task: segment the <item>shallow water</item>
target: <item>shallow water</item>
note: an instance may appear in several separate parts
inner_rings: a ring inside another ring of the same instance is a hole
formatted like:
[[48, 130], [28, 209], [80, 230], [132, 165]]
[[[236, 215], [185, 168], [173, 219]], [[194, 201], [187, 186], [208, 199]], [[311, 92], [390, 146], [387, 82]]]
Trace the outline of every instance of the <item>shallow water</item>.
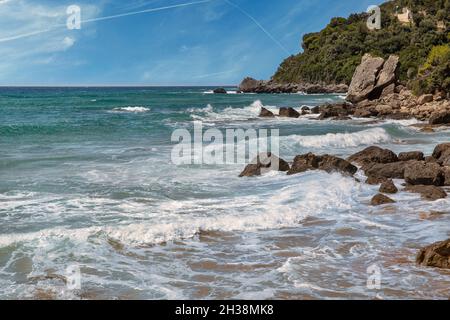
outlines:
[[[312, 106], [343, 99], [337, 95], [211, 95], [208, 88], [98, 88], [57, 89], [0, 88], [0, 298], [77, 299], [229, 299], [333, 299], [352, 298], [372, 299], [427, 298], [448, 299], [450, 295], [450, 272], [415, 266], [414, 258], [420, 247], [449, 237], [450, 199], [424, 203], [418, 195], [401, 192], [393, 197], [398, 203], [376, 209], [368, 205], [377, 188], [337, 174], [309, 172], [293, 176], [273, 172], [258, 178], [238, 178], [242, 165], [208, 165], [174, 166], [170, 161], [172, 131], [181, 128], [192, 129], [194, 119], [202, 122], [205, 128], [278, 128], [281, 134], [280, 151], [282, 157], [290, 161], [298, 154], [310, 152], [347, 156], [369, 145], [381, 145], [396, 151], [423, 150], [429, 155], [437, 143], [449, 141], [449, 131], [425, 134], [410, 126], [416, 121], [387, 121], [368, 125], [361, 118], [343, 122], [302, 119], [261, 119], [257, 118], [261, 105], [273, 110], [281, 106]], [[81, 289], [69, 290], [64, 282], [68, 267], [76, 265], [81, 270]], [[377, 290], [367, 289], [368, 267], [377, 265], [381, 271], [381, 287]]]

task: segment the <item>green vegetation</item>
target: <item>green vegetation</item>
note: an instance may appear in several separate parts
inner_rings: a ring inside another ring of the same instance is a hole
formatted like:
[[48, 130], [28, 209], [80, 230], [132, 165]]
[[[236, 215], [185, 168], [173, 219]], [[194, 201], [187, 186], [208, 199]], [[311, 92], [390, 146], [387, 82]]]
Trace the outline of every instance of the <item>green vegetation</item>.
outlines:
[[[387, 2], [381, 5], [382, 17], [382, 30], [368, 30], [366, 23], [369, 15], [365, 13], [351, 15], [347, 18], [333, 18], [326, 28], [319, 32], [307, 34], [303, 37], [303, 52], [288, 58], [282, 63], [273, 78], [277, 82], [286, 83], [291, 82], [298, 83], [302, 82], [319, 83], [350, 83], [354, 72], [364, 54], [368, 53], [386, 58], [393, 53], [400, 57], [400, 64], [399, 77], [402, 82], [414, 88], [417, 93], [429, 92], [449, 89], [449, 62], [448, 45], [450, 38], [450, 0], [396, 0]], [[406, 6], [412, 11], [413, 23], [401, 23], [398, 19], [396, 13], [401, 13]], [[442, 21], [445, 27], [442, 29]]]

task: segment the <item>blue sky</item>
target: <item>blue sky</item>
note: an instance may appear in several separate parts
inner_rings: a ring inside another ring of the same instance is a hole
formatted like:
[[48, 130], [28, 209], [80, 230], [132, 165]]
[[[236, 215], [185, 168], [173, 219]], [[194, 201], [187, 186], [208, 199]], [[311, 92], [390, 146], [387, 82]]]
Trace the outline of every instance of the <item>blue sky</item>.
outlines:
[[[198, 3], [194, 0], [109, 0], [91, 1], [0, 0], [0, 85], [213, 85], [238, 84], [246, 75], [265, 80], [270, 77], [284, 58], [300, 51], [300, 42], [303, 34], [320, 30], [335, 16], [347, 17], [350, 13], [365, 11], [369, 5], [384, 2], [376, 0], [214, 0]], [[68, 30], [65, 26], [68, 16], [66, 12], [67, 7], [74, 4], [80, 6], [82, 22], [81, 30]], [[98, 19], [140, 11], [146, 12], [105, 19]], [[153, 11], [148, 10], [163, 7], [172, 7]]]

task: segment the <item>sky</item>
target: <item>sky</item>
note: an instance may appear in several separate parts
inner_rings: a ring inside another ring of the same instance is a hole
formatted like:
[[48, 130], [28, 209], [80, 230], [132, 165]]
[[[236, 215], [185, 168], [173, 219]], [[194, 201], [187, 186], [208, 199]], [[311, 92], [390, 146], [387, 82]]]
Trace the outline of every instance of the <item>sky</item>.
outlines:
[[[188, 85], [236, 85], [247, 75], [259, 79], [270, 79], [283, 59], [301, 51], [301, 39], [304, 34], [321, 30], [335, 16], [347, 17], [350, 13], [367, 11], [368, 6], [384, 2], [377, 0], [162, 0], [101, 0], [97, 1], [75, 0], [0, 0], [0, 85], [41, 85], [45, 86], [60, 85], [138, 85], [161, 86]], [[76, 4], [80, 9], [81, 29], [69, 29], [66, 22], [70, 17], [66, 8]]]

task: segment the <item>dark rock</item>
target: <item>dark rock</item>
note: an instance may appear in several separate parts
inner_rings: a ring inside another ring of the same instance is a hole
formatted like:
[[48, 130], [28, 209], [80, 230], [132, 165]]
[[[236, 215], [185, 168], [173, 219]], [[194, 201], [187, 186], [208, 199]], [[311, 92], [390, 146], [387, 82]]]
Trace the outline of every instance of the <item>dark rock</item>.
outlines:
[[404, 178], [407, 183], [413, 185], [432, 185], [439, 186], [443, 185], [444, 181], [444, 176], [443, 171], [439, 164], [433, 163], [427, 163], [423, 161], [412, 161], [406, 167], [404, 171]]
[[445, 124], [450, 124], [450, 111], [442, 111], [440, 112], [436, 112], [432, 114], [429, 120], [429, 123], [432, 125]]
[[307, 106], [302, 106], [301, 109], [301, 111], [310, 111], [311, 109]]
[[216, 94], [227, 94], [227, 91], [223, 88], [216, 88], [218, 89], [214, 89], [213, 93]]
[[279, 115], [281, 117], [285, 117], [296, 118], [300, 117], [300, 113], [298, 112], [294, 109], [290, 107], [288, 108], [280, 108]]
[[378, 185], [383, 183], [388, 180], [387, 178], [383, 177], [379, 177], [369, 176], [366, 181], [367, 184], [372, 185]]
[[383, 193], [394, 194], [398, 192], [398, 188], [395, 186], [394, 182], [390, 179], [386, 181], [381, 184], [379, 191]]
[[320, 106], [316, 106], [311, 109], [311, 113], [315, 114], [319, 114], [320, 112]]
[[444, 186], [450, 186], [450, 167], [448, 166], [444, 167], [443, 168], [444, 182]]
[[334, 172], [339, 172], [346, 175], [354, 175], [358, 169], [346, 160], [333, 156], [329, 155], [317, 156], [312, 153], [308, 153], [308, 154], [296, 156], [293, 164], [287, 175], [290, 175], [304, 172], [310, 170], [321, 170], [325, 171], [329, 173]]
[[257, 156], [243, 171], [238, 177], [248, 177], [257, 176], [261, 175], [264, 171], [271, 171], [269, 170], [286, 172], [290, 169], [289, 164], [284, 160], [277, 157], [269, 152], [270, 153], [262, 153]]
[[387, 164], [379, 163], [370, 163], [363, 165], [362, 169], [368, 177], [378, 178], [395, 179], [404, 179], [405, 168], [413, 161], [409, 161], [405, 162], [401, 161], [402, 162], [385, 163]]
[[378, 194], [374, 196], [371, 201], [371, 205], [376, 206], [377, 206], [385, 204], [395, 203], [395, 201], [388, 197], [382, 194]]
[[[437, 161], [441, 165], [448, 162], [448, 160], [450, 157], [450, 143], [444, 143], [436, 146], [432, 155]], [[448, 164], [444, 164], [446, 165], [450, 165], [450, 163]]]
[[385, 116], [386, 119], [397, 120], [407, 120], [412, 118], [412, 115], [408, 113], [400, 112], [395, 112], [391, 114]]
[[361, 165], [368, 163], [388, 163], [397, 162], [398, 158], [396, 154], [390, 150], [374, 146], [371, 146], [349, 157], [348, 160], [349, 161], [357, 163]]
[[340, 115], [342, 116], [338, 116], [331, 119], [333, 120], [338, 121], [345, 121], [352, 120], [352, 118], [348, 116]]
[[406, 191], [416, 193], [420, 193], [423, 199], [428, 200], [434, 201], [440, 199], [446, 198], [447, 197], [447, 193], [441, 188], [435, 186], [427, 185], [407, 185], [405, 189]]
[[445, 269], [450, 269], [450, 239], [445, 241], [435, 243], [420, 250], [416, 258], [417, 263], [423, 266], [433, 267]]
[[425, 160], [423, 152], [417, 151], [413, 151], [411, 152], [403, 152], [398, 155], [399, 162], [400, 161], [407, 161], [412, 160], [421, 161]]
[[272, 112], [267, 109], [263, 107], [262, 107], [260, 112], [259, 117], [267, 117], [272, 118], [276, 116], [272, 113]]
[[321, 120], [334, 117], [348, 116], [354, 113], [354, 108], [352, 105], [345, 103], [339, 103], [337, 104], [332, 104], [321, 106], [320, 109], [321, 114], [319, 117], [320, 121]]

